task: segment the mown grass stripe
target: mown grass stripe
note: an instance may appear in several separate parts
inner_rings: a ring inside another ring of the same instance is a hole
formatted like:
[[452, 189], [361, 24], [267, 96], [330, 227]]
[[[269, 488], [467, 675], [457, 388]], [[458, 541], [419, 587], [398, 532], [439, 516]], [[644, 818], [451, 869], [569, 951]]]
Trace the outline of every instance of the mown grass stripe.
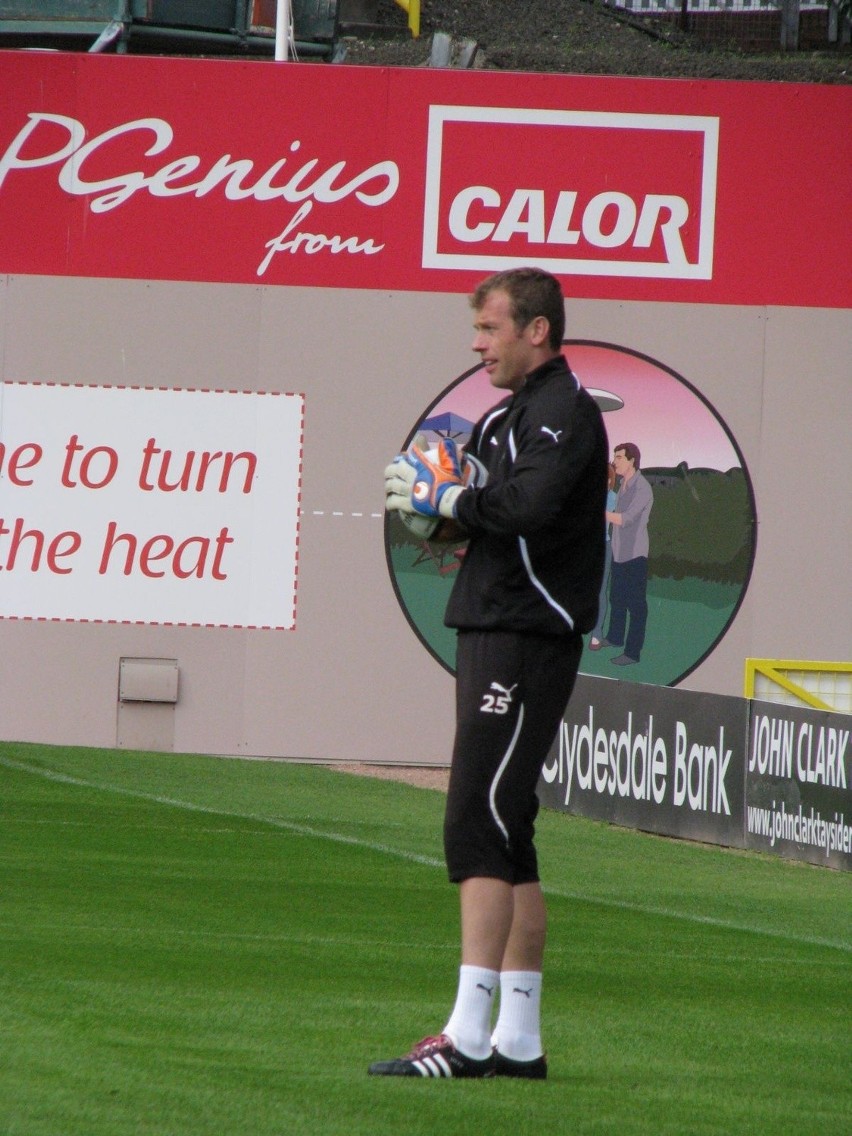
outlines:
[[[275, 828], [299, 836], [353, 846], [427, 867], [445, 868], [442, 860], [360, 837], [298, 823], [262, 814], [236, 812], [177, 798], [78, 777], [56, 770], [0, 756], [0, 765], [17, 771], [60, 783], [144, 801], [154, 804], [224, 818], [237, 819]], [[793, 931], [764, 928], [755, 925], [652, 905], [592, 895], [575, 890], [547, 885], [544, 889], [549, 896], [587, 904], [597, 908], [631, 912], [645, 916], [673, 920], [810, 946], [814, 946], [852, 953], [852, 943], [801, 934]]]

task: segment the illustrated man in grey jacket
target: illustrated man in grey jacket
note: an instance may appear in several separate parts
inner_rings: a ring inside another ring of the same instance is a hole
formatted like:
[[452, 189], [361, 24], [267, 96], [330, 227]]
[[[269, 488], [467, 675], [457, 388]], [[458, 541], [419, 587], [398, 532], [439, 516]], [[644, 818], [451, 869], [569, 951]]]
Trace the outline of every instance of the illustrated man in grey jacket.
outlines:
[[640, 450], [633, 442], [615, 446], [613, 462], [620, 484], [614, 511], [606, 513], [606, 520], [612, 524], [611, 610], [609, 628], [602, 646], [624, 647], [623, 653], [611, 660], [613, 665], [626, 666], [639, 662], [645, 637], [647, 617], [647, 572], [649, 545], [648, 522], [653, 503], [653, 494], [650, 484], [640, 472]]

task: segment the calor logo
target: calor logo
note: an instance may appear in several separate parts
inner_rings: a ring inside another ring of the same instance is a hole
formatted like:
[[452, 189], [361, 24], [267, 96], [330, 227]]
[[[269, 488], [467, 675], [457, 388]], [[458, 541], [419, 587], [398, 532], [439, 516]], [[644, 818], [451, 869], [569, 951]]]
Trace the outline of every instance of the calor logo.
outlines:
[[711, 117], [475, 107], [432, 106], [430, 110], [422, 264], [428, 268], [494, 270], [535, 263], [558, 274], [712, 279], [719, 120]]

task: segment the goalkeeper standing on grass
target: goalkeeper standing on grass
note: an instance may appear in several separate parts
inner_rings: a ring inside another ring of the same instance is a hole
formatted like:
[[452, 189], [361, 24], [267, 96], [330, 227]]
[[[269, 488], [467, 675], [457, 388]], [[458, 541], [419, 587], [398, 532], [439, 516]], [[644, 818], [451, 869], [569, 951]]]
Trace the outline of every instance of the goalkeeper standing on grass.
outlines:
[[[571, 372], [561, 353], [565, 319], [560, 282], [540, 269], [526, 268], [497, 273], [481, 283], [470, 299], [475, 313], [473, 344], [495, 388], [509, 393], [477, 423], [464, 454], [442, 441], [439, 462], [432, 462], [416, 444], [385, 470], [387, 509], [444, 518], [444, 534], [470, 538], [447, 608], [445, 624], [458, 630], [455, 738], [445, 816], [444, 845], [450, 880], [460, 885], [461, 963], [455, 1006], [440, 1035], [420, 1042], [407, 1056], [370, 1065], [372, 1075], [439, 1077], [509, 1076], [542, 1079], [548, 1074], [539, 1025], [546, 916], [533, 841], [538, 779], [572, 691], [582, 652], [582, 635], [594, 627], [605, 553], [603, 520], [607, 487], [608, 442], [598, 406]], [[466, 488], [463, 473], [467, 458], [477, 459], [488, 473], [484, 486]]]

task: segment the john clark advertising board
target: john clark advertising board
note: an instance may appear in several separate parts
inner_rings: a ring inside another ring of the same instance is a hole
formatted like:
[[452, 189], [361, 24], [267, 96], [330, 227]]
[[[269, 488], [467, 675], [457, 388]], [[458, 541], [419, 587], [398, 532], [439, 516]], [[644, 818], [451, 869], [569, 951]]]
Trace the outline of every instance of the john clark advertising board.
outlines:
[[849, 743], [852, 721], [848, 715], [753, 702], [747, 769], [746, 808], [746, 843], [748, 848], [852, 871], [852, 754]]

